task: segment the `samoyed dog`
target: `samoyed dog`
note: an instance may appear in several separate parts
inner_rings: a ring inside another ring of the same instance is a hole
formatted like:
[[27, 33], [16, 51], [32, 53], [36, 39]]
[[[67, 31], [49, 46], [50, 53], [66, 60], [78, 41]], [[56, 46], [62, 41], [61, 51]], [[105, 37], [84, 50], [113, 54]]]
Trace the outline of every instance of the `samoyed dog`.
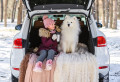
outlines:
[[75, 16], [71, 17], [67, 15], [66, 15], [65, 19], [62, 24], [61, 27], [61, 39], [60, 44], [63, 52], [66, 53], [74, 53], [76, 49], [78, 43], [79, 33], [81, 32], [80, 25], [78, 20]]

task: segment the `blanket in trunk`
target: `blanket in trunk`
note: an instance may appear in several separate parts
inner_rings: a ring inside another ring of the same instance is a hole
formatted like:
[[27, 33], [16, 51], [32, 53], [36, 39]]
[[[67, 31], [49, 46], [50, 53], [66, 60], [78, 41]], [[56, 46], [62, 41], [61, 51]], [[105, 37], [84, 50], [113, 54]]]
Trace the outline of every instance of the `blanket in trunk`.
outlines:
[[20, 65], [20, 69], [19, 78], [19, 82], [24, 82], [25, 74], [26, 74], [26, 70], [28, 65], [29, 59], [29, 57], [31, 53], [27, 53], [24, 57]]
[[54, 79], [53, 80], [54, 76], [53, 73], [54, 75], [55, 65], [55, 59], [53, 62], [53, 66], [51, 71], [48, 71], [44, 70], [45, 69], [46, 61], [43, 62], [43, 70], [44, 71], [40, 72], [34, 72], [33, 69], [34, 67], [38, 56], [34, 54], [33, 53], [30, 57], [28, 64], [28, 66], [26, 72], [25, 78], [24, 82], [55, 82], [53, 81]]
[[98, 66], [96, 59], [94, 55], [86, 51], [83, 50], [85, 49], [80, 49], [78, 53], [74, 53], [68, 54], [62, 53], [57, 59], [56, 64], [56, 68], [54, 74], [54, 82], [98, 82], [98, 68], [97, 64]]
[[[77, 53], [73, 53], [69, 54], [61, 53], [56, 59], [56, 56], [53, 63], [53, 67], [51, 71], [42, 70], [44, 71], [42, 72], [34, 72], [33, 69], [35, 65], [37, 58], [38, 57], [34, 54], [31, 55], [29, 59], [28, 66], [26, 71], [25, 78], [24, 82], [98, 82], [98, 68], [95, 56], [83, 48], [79, 48], [79, 49]], [[43, 69], [45, 69], [45, 67], [46, 61], [44, 61], [43, 65]], [[21, 80], [20, 82], [22, 82]]]

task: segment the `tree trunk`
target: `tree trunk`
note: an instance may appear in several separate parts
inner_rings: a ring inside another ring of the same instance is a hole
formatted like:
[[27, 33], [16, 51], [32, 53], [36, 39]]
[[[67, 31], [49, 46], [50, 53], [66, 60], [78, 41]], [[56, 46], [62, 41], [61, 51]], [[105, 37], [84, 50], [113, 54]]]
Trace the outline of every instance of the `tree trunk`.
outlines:
[[113, 29], [117, 29], [117, 9], [118, 5], [117, 7], [118, 0], [115, 0], [114, 3], [114, 9], [113, 22]]
[[118, 19], [120, 19], [120, 0], [119, 0], [119, 4], [118, 11], [119, 15], [118, 13]]
[[99, 9], [98, 11], [99, 7], [99, 0], [96, 0], [96, 4], [95, 2], [96, 6], [96, 10], [95, 8], [96, 12], [96, 19], [99, 24]]
[[5, 7], [4, 12], [5, 12], [4, 17], [4, 26], [7, 27], [7, 10], [8, 4], [8, 0], [6, 0], [5, 2], [4, 9]]
[[19, 4], [18, 11], [17, 24], [21, 24], [22, 20], [22, 0], [19, 0]]
[[23, 8], [22, 11], [23, 9], [22, 14], [22, 20], [23, 22], [26, 15], [26, 8], [23, 4]]
[[112, 28], [113, 20], [113, 0], [110, 0], [110, 28]]
[[105, 24], [105, 0], [102, 0], [102, 4], [103, 10], [102, 15], [103, 13], [102, 20], [102, 24], [104, 28]]
[[92, 10], [93, 17], [96, 19], [95, 16], [95, 3], [93, 3]]
[[11, 22], [13, 23], [14, 22], [16, 10], [17, 2], [18, 1], [14, 0], [13, 5], [12, 14], [12, 18]]
[[3, 0], [1, 0], [1, 22], [3, 22]]
[[105, 27], [108, 28], [109, 16], [109, 0], [106, 0], [106, 22]]

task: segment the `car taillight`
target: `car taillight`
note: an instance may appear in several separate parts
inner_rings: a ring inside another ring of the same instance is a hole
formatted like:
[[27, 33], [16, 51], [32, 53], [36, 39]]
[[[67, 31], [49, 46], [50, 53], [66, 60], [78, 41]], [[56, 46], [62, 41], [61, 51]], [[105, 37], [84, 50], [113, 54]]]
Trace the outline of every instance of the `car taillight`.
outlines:
[[21, 49], [22, 47], [22, 38], [18, 38], [14, 40], [14, 48]]
[[13, 68], [13, 70], [15, 70], [19, 71], [19, 68]]
[[106, 45], [106, 39], [102, 36], [98, 36], [97, 39], [97, 47], [105, 47]]
[[109, 67], [107, 66], [103, 66], [99, 67], [99, 69], [104, 69]]

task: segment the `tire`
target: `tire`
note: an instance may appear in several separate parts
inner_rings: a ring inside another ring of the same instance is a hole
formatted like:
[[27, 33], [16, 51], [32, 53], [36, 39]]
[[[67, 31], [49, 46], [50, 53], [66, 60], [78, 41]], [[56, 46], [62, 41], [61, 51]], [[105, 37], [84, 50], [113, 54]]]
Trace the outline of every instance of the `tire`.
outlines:
[[103, 82], [109, 82], [109, 74], [104, 78]]
[[14, 77], [16, 76], [11, 75], [11, 82], [18, 82], [18, 78]]
[[109, 73], [104, 77], [99, 79], [99, 82], [109, 82]]

